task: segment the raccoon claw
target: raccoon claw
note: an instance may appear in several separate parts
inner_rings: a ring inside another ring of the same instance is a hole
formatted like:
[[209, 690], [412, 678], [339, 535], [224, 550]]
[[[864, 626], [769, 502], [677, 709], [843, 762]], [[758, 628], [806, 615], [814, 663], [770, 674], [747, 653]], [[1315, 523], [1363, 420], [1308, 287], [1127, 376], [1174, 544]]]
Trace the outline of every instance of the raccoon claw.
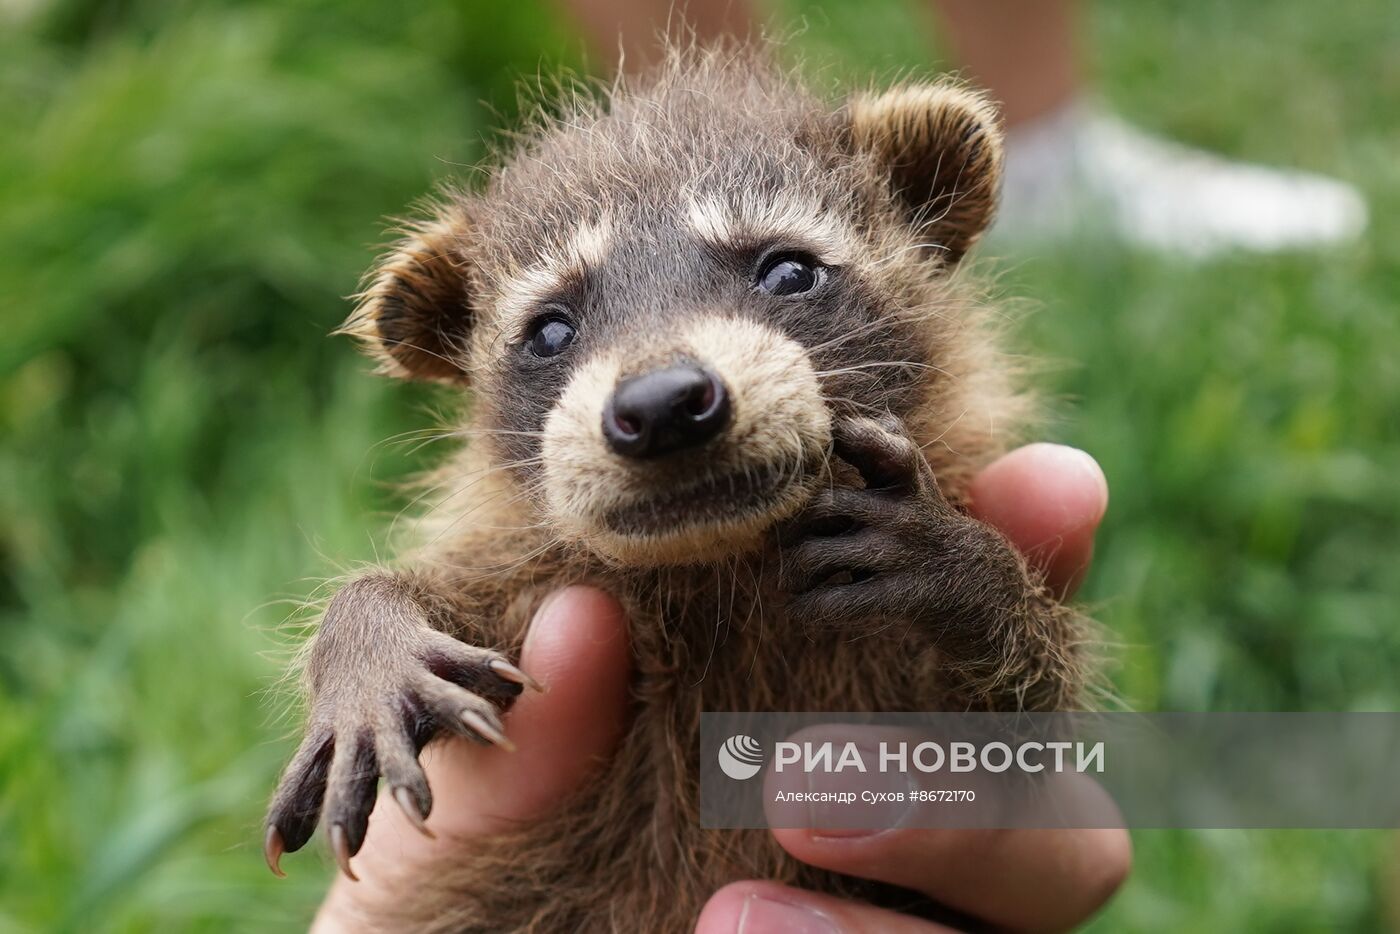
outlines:
[[833, 624], [877, 617], [905, 616], [921, 585], [919, 575], [937, 546], [940, 530], [954, 513], [941, 495], [919, 448], [892, 416], [879, 419], [853, 418], [838, 422], [834, 430], [835, 453], [859, 471], [865, 488], [839, 486], [821, 491], [778, 537], [783, 548], [778, 583], [789, 596], [789, 613], [808, 622]]
[[885, 415], [878, 418], [849, 418], [838, 421], [833, 430], [835, 453], [859, 471], [869, 490], [910, 493], [917, 491], [924, 479], [931, 479], [927, 465], [917, 444], [909, 438], [901, 423], [893, 416]]
[[329, 832], [330, 845], [336, 861], [342, 873], [352, 881], [359, 882], [358, 878], [350, 866], [351, 849], [344, 825], [337, 823], [331, 826]]
[[508, 681], [525, 686], [539, 693], [545, 693], [546, 687], [514, 665], [502, 659], [493, 659], [488, 666], [500, 677]]
[[515, 751], [516, 747], [505, 735], [498, 719], [492, 713], [468, 709], [461, 712], [459, 716], [463, 723], [477, 735], [489, 742], [511, 752]]
[[318, 728], [313, 727], [286, 769], [267, 818], [263, 853], [271, 871], [278, 876], [285, 876], [279, 864], [283, 854], [301, 849], [311, 837], [320, 814], [332, 755], [332, 736]]
[[266, 831], [264, 842], [264, 854], [266, 863], [273, 874], [280, 878], [285, 878], [286, 874], [280, 867], [280, 858], [286, 850], [280, 833], [275, 826], [269, 826]]
[[436, 835], [426, 824], [426, 814], [421, 810], [411, 790], [404, 786], [399, 786], [393, 790], [393, 796], [405, 817], [415, 829], [429, 839], [436, 839]]
[[270, 870], [281, 876], [280, 857], [304, 846], [324, 816], [331, 853], [346, 876], [355, 879], [349, 863], [362, 847], [381, 775], [406, 819], [424, 835], [433, 836], [426, 823], [433, 799], [417, 757], [424, 745], [445, 730], [512, 751], [514, 745], [506, 735], [497, 709], [508, 705], [525, 687], [538, 688], [538, 684], [497, 653], [466, 645], [437, 631], [420, 632], [417, 644], [401, 658], [357, 663], [320, 680], [334, 689], [324, 689], [314, 698], [308, 735], [283, 775], [268, 816], [263, 850]]

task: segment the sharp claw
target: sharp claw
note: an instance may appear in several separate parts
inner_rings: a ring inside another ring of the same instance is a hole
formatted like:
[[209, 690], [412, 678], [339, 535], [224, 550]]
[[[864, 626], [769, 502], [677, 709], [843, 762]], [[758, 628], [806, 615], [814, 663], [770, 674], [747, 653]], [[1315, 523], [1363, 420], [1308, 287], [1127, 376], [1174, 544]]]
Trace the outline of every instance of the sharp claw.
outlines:
[[285, 851], [285, 845], [281, 834], [275, 825], [270, 825], [267, 829], [264, 842], [264, 854], [267, 865], [274, 875], [280, 878], [286, 878], [286, 873], [280, 869], [280, 860]]
[[[855, 467], [865, 481], [869, 490], [906, 487], [918, 474], [918, 462], [921, 458], [916, 448], [904, 443], [906, 439], [897, 430], [872, 419], [861, 419], [839, 425], [835, 433], [834, 448], [837, 455]], [[880, 438], [879, 432], [891, 436], [893, 441]], [[867, 425], [875, 426], [872, 431]]]
[[337, 823], [331, 826], [329, 830], [329, 839], [333, 855], [342, 872], [352, 881], [359, 882], [358, 878], [352, 870], [350, 864], [350, 849], [347, 832], [343, 824]]
[[401, 786], [394, 789], [393, 796], [407, 818], [419, 832], [431, 839], [435, 839], [435, 835], [426, 825], [425, 820], [412, 793], [409, 788]]
[[543, 693], [546, 689], [542, 684], [514, 665], [502, 659], [493, 659], [489, 664], [490, 669], [503, 679], [514, 683], [523, 685], [535, 691]]
[[491, 723], [481, 714], [472, 710], [465, 710], [459, 715], [462, 722], [485, 739], [508, 751], [515, 751], [516, 747], [504, 734], [499, 728]]

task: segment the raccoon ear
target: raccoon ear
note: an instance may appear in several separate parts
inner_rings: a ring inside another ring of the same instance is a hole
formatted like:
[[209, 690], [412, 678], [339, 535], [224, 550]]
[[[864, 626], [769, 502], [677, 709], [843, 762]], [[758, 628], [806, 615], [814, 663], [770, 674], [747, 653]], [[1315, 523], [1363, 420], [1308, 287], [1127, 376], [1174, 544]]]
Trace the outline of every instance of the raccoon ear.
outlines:
[[871, 154], [889, 176], [891, 187], [923, 240], [937, 245], [931, 253], [950, 266], [958, 262], [991, 222], [997, 203], [1002, 169], [1002, 135], [995, 107], [983, 95], [952, 84], [905, 84], [880, 93], [854, 95], [847, 105], [854, 146]]
[[467, 261], [464, 249], [470, 235], [470, 224], [463, 206], [455, 203], [438, 207], [431, 218], [407, 225], [404, 236], [366, 274], [367, 285], [358, 296], [358, 305], [338, 331], [360, 339], [368, 353], [380, 361], [383, 372], [403, 378], [455, 382], [465, 382], [465, 344], [473, 319]]

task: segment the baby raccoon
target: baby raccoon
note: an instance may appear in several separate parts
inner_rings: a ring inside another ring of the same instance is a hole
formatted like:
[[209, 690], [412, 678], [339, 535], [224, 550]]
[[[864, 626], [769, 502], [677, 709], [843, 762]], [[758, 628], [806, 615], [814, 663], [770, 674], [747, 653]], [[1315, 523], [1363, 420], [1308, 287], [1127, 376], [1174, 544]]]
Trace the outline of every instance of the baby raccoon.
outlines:
[[310, 723], [270, 807], [265, 843], [269, 865], [305, 845], [319, 821], [343, 870], [361, 846], [380, 776], [416, 823], [432, 803], [417, 755], [441, 731], [508, 743], [500, 714], [532, 680], [513, 664], [534, 606], [556, 587], [583, 581], [615, 593], [627, 609], [634, 662], [631, 723], [612, 763], [552, 817], [499, 836], [472, 840], [441, 865], [404, 880], [405, 896], [374, 920], [382, 929], [432, 931], [688, 930], [706, 898], [728, 882], [757, 877], [890, 903], [890, 891], [793, 861], [765, 831], [708, 831], [698, 827], [698, 731], [702, 710], [1050, 710], [1074, 707], [1081, 687], [1080, 626], [999, 534], [964, 511], [969, 478], [1007, 445], [1027, 406], [993, 343], [988, 312], [962, 295], [953, 271], [993, 216], [1002, 146], [994, 109], [980, 96], [955, 85], [913, 83], [828, 104], [802, 90], [758, 52], [676, 50], [659, 72], [539, 125], [479, 194], [450, 193], [379, 263], [348, 326], [393, 375], [449, 384], [471, 392], [467, 447], [442, 469], [422, 544], [400, 564], [363, 574], [338, 590], [306, 655]]

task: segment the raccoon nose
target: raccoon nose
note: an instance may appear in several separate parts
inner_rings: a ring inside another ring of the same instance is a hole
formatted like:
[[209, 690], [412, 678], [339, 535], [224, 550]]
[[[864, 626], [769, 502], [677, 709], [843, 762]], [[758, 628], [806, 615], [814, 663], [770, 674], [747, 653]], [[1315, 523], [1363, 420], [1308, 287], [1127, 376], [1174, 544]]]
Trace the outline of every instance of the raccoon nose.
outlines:
[[624, 379], [615, 388], [604, 409], [602, 430], [609, 447], [619, 455], [642, 460], [701, 445], [721, 432], [729, 422], [732, 407], [723, 381], [707, 370], [692, 364], [677, 364]]

